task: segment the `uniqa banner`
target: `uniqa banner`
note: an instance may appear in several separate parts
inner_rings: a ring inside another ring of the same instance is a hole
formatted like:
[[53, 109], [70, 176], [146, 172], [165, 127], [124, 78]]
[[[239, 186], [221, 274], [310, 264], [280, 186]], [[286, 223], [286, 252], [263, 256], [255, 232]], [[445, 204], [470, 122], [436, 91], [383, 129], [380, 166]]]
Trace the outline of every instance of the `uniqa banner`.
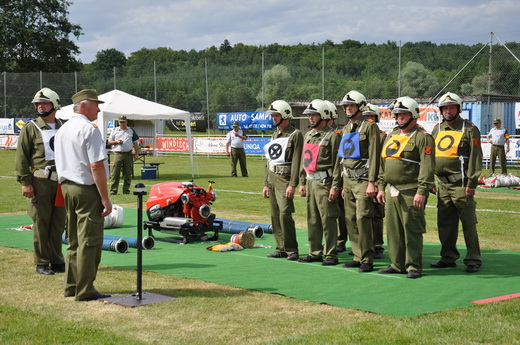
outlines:
[[271, 117], [264, 111], [259, 111], [257, 112], [244, 112], [222, 113], [217, 113], [217, 126], [218, 130], [231, 130], [234, 122], [238, 122], [241, 129], [258, 130], [273, 130], [273, 125]]

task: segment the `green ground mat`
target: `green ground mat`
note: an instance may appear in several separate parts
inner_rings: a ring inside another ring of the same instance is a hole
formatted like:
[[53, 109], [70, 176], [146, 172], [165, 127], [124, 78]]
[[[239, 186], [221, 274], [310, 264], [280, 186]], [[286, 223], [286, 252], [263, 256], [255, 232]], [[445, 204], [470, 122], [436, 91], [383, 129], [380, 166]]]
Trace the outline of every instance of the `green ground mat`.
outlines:
[[[213, 252], [205, 249], [212, 243], [192, 243], [185, 245], [165, 241], [179, 238], [153, 231], [158, 240], [153, 250], [143, 251], [143, 270], [210, 282], [269, 293], [274, 293], [298, 299], [392, 316], [410, 316], [462, 307], [472, 307], [471, 301], [520, 292], [520, 276], [517, 271], [520, 264], [520, 253], [500, 250], [486, 250], [482, 252], [484, 265], [478, 274], [466, 274], [462, 264], [455, 268], [433, 270], [429, 268], [429, 263], [438, 261], [439, 244], [425, 243], [423, 257], [425, 269], [423, 278], [414, 280], [408, 279], [403, 275], [382, 275], [375, 272], [359, 274], [356, 269], [337, 266], [322, 266], [318, 263], [307, 264], [265, 257], [274, 249], [255, 248], [234, 252]], [[32, 232], [12, 230], [18, 227], [32, 224], [30, 218], [24, 216], [2, 217], [0, 229], [0, 246], [32, 250]], [[129, 252], [122, 254], [103, 250], [102, 264], [136, 269], [137, 250], [131, 247]], [[132, 237], [136, 237], [137, 210], [125, 209], [123, 228], [107, 229], [104, 233]], [[298, 230], [301, 254], [305, 255], [307, 251], [306, 231]], [[271, 234], [266, 234], [264, 238], [256, 239], [256, 244], [275, 245]], [[390, 262], [386, 259], [376, 260], [375, 269], [387, 267]], [[154, 287], [143, 280], [143, 291], [153, 291]], [[351, 257], [341, 252], [340, 262], [350, 261]], [[129, 274], [129, 285], [135, 286], [135, 274]], [[228, 242], [230, 234], [221, 234], [220, 242]], [[175, 297], [175, 289], [170, 294]], [[462, 256], [466, 250], [461, 248]], [[118, 292], [108, 291], [114, 295]]]

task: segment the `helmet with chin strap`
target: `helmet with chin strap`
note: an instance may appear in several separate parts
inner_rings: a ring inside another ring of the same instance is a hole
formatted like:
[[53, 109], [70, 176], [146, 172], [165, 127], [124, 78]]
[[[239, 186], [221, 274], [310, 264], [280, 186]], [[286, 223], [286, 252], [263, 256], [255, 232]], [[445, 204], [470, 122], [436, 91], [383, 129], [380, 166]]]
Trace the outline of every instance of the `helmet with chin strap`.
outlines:
[[339, 116], [338, 113], [336, 105], [335, 105], [331, 102], [327, 100], [324, 100], [324, 101], [327, 105], [329, 108], [331, 115], [331, 117], [333, 120], [338, 119]]
[[457, 105], [460, 113], [460, 112], [462, 108], [462, 100], [457, 94], [449, 92], [445, 94], [439, 99], [438, 106], [439, 108], [442, 112], [442, 107], [449, 105]]
[[319, 99], [316, 99], [310, 102], [310, 103], [305, 110], [304, 109], [303, 115], [307, 115], [317, 113], [320, 115], [322, 120], [327, 120], [331, 119], [331, 112], [328, 106], [323, 100]]
[[417, 102], [413, 99], [409, 97], [405, 96], [397, 99], [393, 109], [392, 112], [394, 114], [409, 112], [412, 114], [412, 118], [418, 118], [420, 117], [419, 106]]
[[367, 104], [362, 114], [364, 116], [369, 116], [373, 115], [376, 116], [376, 122], [379, 122], [380, 116], [380, 111], [378, 107], [372, 104], [368, 103]]
[[43, 88], [36, 93], [32, 101], [35, 105], [35, 107], [37, 107], [37, 103], [41, 103], [46, 102], [52, 103], [55, 110], [59, 110], [61, 107], [61, 102], [59, 97], [58, 94], [49, 88]]
[[286, 101], [282, 100], [275, 100], [269, 107], [266, 111], [268, 115], [279, 113], [282, 117], [282, 119], [292, 119], [292, 109], [291, 107]]

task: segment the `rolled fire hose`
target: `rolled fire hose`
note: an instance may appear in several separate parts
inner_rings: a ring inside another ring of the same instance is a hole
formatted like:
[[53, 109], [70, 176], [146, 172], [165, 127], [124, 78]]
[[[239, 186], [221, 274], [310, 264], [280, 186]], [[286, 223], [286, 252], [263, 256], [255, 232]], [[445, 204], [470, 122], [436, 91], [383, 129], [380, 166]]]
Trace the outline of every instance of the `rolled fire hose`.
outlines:
[[[128, 246], [133, 248], [137, 248], [137, 238], [125, 237], [118, 236], [114, 235], [109, 235], [105, 234], [103, 239], [110, 239], [114, 240], [121, 239], [125, 240], [128, 244]], [[146, 250], [150, 250], [154, 248], [155, 243], [155, 239], [151, 236], [146, 236], [142, 238], [142, 248]]]
[[263, 237], [265, 231], [268, 230], [268, 233], [271, 233], [272, 226], [270, 224], [252, 223], [248, 222], [231, 220], [227, 219], [219, 218], [215, 218], [215, 221], [223, 221], [223, 228], [221, 232], [235, 234], [237, 234], [243, 231], [248, 231], [253, 233], [257, 239]]
[[[121, 238], [117, 238], [119, 239], [104, 239], [103, 241], [102, 248], [103, 250], [112, 251], [119, 253], [124, 253], [128, 251], [128, 246], [129, 248], [128, 242]], [[68, 241], [65, 234], [63, 234], [62, 237], [62, 243], [64, 244], [68, 244]]]

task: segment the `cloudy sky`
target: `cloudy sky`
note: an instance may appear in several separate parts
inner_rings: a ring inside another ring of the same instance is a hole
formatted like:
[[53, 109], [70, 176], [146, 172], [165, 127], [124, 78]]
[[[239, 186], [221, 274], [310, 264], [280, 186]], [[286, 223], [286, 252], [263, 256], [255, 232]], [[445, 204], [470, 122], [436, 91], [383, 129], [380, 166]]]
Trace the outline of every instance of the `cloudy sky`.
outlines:
[[301, 43], [321, 43], [327, 40], [339, 43], [347, 39], [370, 43], [431, 41], [437, 43], [458, 43], [471, 44], [488, 42], [491, 31], [503, 42], [520, 41], [520, 0], [435, 0], [429, 1], [411, 0], [226, 0], [74, 0], [69, 9], [69, 20], [83, 27], [83, 34], [76, 43], [82, 52], [79, 57], [83, 63], [91, 63], [95, 58], [95, 54], [100, 50], [114, 48], [128, 55], [142, 48], [168, 47], [177, 50], [200, 50], [213, 46], [219, 46], [226, 39], [233, 45], [240, 43], [251, 45], [264, 45], [275, 43], [290, 45]]

